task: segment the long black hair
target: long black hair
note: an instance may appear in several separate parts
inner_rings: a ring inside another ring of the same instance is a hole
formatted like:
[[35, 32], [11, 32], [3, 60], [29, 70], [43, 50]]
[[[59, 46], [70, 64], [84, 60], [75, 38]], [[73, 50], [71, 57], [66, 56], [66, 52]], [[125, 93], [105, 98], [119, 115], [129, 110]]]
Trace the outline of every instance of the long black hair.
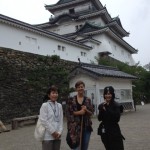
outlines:
[[105, 100], [105, 95], [109, 92], [112, 96], [112, 101], [114, 101], [115, 97], [114, 88], [112, 86], [108, 86], [104, 88], [104, 91], [103, 96]]

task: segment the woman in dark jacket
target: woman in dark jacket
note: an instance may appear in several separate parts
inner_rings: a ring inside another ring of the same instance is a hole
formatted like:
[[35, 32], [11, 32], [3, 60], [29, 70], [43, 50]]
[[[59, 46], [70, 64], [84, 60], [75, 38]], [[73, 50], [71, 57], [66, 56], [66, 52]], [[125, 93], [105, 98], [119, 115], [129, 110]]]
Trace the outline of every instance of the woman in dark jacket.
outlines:
[[98, 133], [101, 137], [101, 139], [106, 149], [107, 150], [124, 150], [123, 141], [124, 137], [122, 136], [118, 122], [119, 122], [120, 118], [121, 111], [120, 110], [121, 107], [120, 107], [119, 103], [115, 102], [115, 97], [114, 88], [111, 86], [109, 86], [104, 88], [104, 93], [103, 95], [105, 102], [101, 103], [98, 108], [99, 109], [98, 120], [101, 122], [99, 126]]

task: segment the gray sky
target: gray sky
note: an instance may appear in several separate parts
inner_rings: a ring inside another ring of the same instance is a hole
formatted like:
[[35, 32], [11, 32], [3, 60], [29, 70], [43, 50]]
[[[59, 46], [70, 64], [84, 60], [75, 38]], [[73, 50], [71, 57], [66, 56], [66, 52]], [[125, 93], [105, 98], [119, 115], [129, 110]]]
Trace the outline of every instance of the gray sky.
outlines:
[[[100, 0], [103, 5], [107, 4], [106, 5], [106, 7], [111, 17], [114, 17], [119, 16], [120, 19], [123, 26], [126, 31], [130, 33], [129, 37], [124, 38], [128, 43], [136, 49], [138, 50], [138, 54], [134, 54], [133, 57], [135, 61], [136, 62], [140, 62], [140, 65], [144, 65], [149, 63], [150, 61], [150, 54], [149, 43], [150, 41], [148, 35], [150, 34], [148, 26], [150, 26], [150, 0]], [[58, 0], [0, 0], [0, 14], [2, 14], [22, 21], [27, 23], [34, 24], [38, 24], [43, 23], [48, 21], [50, 17], [50, 13], [46, 10], [44, 6], [45, 4], [49, 5], [58, 2]]]

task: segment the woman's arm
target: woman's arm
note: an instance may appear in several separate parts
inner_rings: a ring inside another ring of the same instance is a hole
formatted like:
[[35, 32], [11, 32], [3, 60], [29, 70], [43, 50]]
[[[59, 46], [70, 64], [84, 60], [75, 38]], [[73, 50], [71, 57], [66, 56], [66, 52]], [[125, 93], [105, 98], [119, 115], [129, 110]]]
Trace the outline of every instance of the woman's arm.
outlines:
[[85, 103], [86, 104], [81, 107], [84, 108], [85, 111], [88, 116], [89, 114], [89, 116], [93, 115], [94, 111], [93, 104], [92, 106], [91, 99], [87, 97]]
[[63, 129], [63, 111], [62, 106], [63, 105], [59, 104], [59, 111], [60, 115], [59, 113], [60, 117], [59, 126], [58, 132], [61, 136]]
[[76, 116], [84, 115], [86, 111], [83, 109], [79, 110], [81, 111], [75, 111], [72, 113]]
[[92, 111], [88, 110], [86, 106], [84, 105], [83, 104], [82, 108], [85, 112], [86, 114], [91, 116], [93, 113]]
[[99, 105], [98, 108], [99, 111], [98, 116], [98, 120], [101, 121], [102, 121], [103, 117], [104, 110], [105, 111], [106, 111], [104, 107], [104, 103], [103, 103]]

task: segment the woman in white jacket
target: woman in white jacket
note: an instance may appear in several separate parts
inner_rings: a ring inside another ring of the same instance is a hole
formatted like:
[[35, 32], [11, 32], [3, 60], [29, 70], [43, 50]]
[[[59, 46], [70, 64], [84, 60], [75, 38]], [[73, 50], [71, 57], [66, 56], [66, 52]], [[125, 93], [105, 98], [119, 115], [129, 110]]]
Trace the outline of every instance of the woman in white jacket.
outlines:
[[43, 103], [40, 109], [40, 113], [39, 117], [41, 121], [42, 124], [46, 129], [44, 137], [44, 140], [42, 142], [42, 150], [60, 150], [61, 139], [61, 135], [63, 130], [63, 113], [62, 106], [61, 104], [57, 102], [58, 96], [58, 91], [57, 87], [53, 85], [48, 89], [46, 97], [47, 97], [47, 102]]

